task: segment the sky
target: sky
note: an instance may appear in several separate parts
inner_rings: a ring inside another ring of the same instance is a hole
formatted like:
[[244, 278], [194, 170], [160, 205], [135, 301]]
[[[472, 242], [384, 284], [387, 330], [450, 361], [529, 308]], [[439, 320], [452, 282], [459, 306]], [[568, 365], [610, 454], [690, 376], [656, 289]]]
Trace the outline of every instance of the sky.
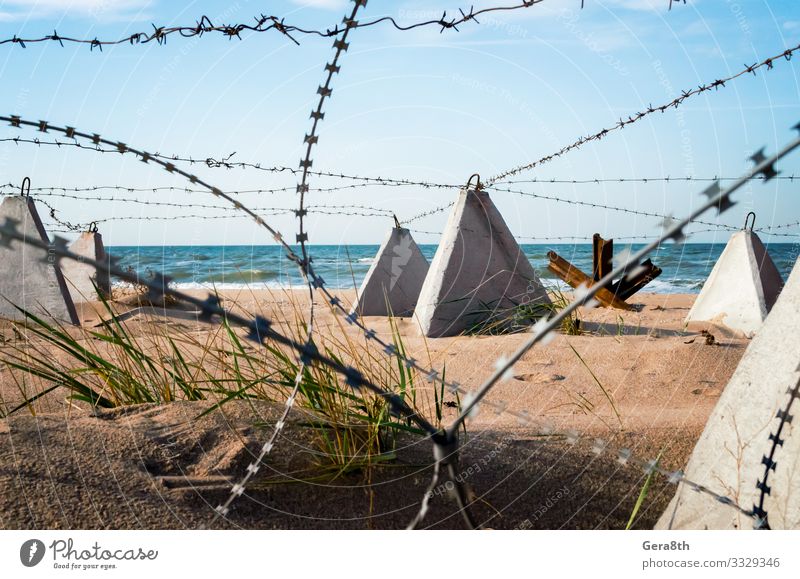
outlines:
[[[669, 8], [668, 0], [584, 0], [545, 0], [531, 8], [488, 14], [453, 31], [431, 27], [402, 32], [385, 23], [353, 31], [327, 104], [313, 161], [313, 169], [463, 185], [474, 172], [484, 179], [518, 165], [530, 162], [651, 105], [660, 105], [691, 89], [800, 44], [800, 6], [797, 1], [689, 0]], [[298, 166], [325, 65], [333, 55], [332, 39], [298, 35], [299, 46], [277, 32], [267, 32], [230, 40], [212, 33], [196, 39], [170, 36], [166, 44], [127, 45], [90, 51], [88, 45], [0, 44], [1, 112], [73, 127], [145, 150], [204, 159], [225, 157], [270, 166]], [[749, 167], [748, 156], [762, 147], [773, 153], [797, 135], [791, 129], [800, 119], [800, 76], [796, 59], [775, 61], [774, 70], [741, 77], [719, 90], [688, 99], [682, 107], [653, 115], [515, 178], [540, 180], [739, 176]], [[306, 28], [329, 28], [339, 23], [352, 4], [343, 0], [236, 1], [98, 0], [0, 0], [0, 38], [42, 36], [57, 30], [61, 36], [112, 39], [161, 26], [192, 25], [205, 14], [214, 24], [250, 22], [263, 11]], [[220, 215], [215, 209], [158, 206], [92, 199], [112, 196], [185, 204], [219, 204], [209, 193], [103, 191], [74, 198], [45, 197], [61, 220], [79, 224], [97, 220], [107, 245], [175, 245], [272, 244], [270, 236], [246, 218], [202, 219], [183, 215]], [[0, 142], [0, 183], [19, 183], [28, 175], [34, 187], [186, 187], [187, 181], [126, 156]], [[335, 192], [311, 192], [310, 205], [358, 205], [387, 210], [387, 217], [311, 214], [308, 225], [311, 244], [379, 243], [393, 223], [388, 210], [402, 221], [455, 200], [457, 189], [375, 186]], [[493, 191], [491, 196], [520, 241], [570, 236], [589, 239], [595, 231], [607, 238], [658, 235], [658, 219]], [[700, 202], [704, 182], [580, 184], [527, 183], [514, 186], [527, 192], [663, 214], [684, 215]], [[718, 219], [739, 228], [748, 210], [757, 212], [757, 227], [800, 221], [799, 181], [754, 182], [734, 195], [737, 205]], [[406, 1], [370, 0], [359, 19], [393, 16], [402, 25], [452, 14], [469, 5], [453, 0]], [[225, 191], [294, 187], [297, 179], [286, 173], [195, 167], [197, 175]], [[418, 243], [436, 243], [447, 218], [446, 210], [412, 223]], [[294, 192], [240, 195], [246, 206], [292, 208], [298, 203]], [[290, 239], [298, 229], [293, 215], [277, 215], [266, 219]], [[28, 129], [0, 128], [0, 138], [56, 138]], [[800, 174], [800, 153], [777, 164], [784, 175]], [[731, 232], [699, 233], [689, 241], [725, 241]], [[515, 4], [516, 0], [474, 1], [475, 8]], [[311, 188], [336, 186], [339, 180], [313, 177]], [[800, 234], [800, 226], [781, 230]]]

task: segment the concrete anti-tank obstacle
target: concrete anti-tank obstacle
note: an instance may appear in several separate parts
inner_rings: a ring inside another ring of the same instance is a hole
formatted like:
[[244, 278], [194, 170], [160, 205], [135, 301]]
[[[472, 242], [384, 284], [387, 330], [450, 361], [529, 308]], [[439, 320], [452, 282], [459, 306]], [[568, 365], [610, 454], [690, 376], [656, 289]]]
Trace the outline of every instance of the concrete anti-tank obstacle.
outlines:
[[[96, 301], [98, 289], [106, 297], [111, 296], [111, 289], [110, 278], [107, 272], [99, 271], [91, 265], [72, 260], [64, 260], [61, 266], [74, 302]], [[72, 243], [69, 248], [73, 253], [93, 260], [102, 262], [107, 259], [102, 238], [96, 227], [92, 227], [89, 231], [82, 233], [79, 238]]]
[[408, 316], [412, 314], [415, 307], [424, 281], [429, 269], [428, 262], [413, 239], [408, 229], [402, 228], [397, 224], [387, 235], [358, 291], [356, 302], [351, 311], [363, 316]]
[[[713, 411], [687, 465], [685, 477], [695, 483], [704, 485], [715, 492], [732, 498], [745, 510], [751, 509], [773, 529], [800, 529], [800, 397], [800, 258], [768, 317], [751, 342]], [[656, 525], [660, 529], [752, 529], [756, 521], [704, 494], [696, 492], [681, 482], [677, 493]]]
[[429, 337], [454, 336], [484, 323], [489, 323], [498, 328], [509, 324], [517, 306], [548, 306], [551, 302], [534, 269], [514, 238], [487, 192], [468, 186], [461, 190], [457, 201], [451, 213], [422, 288], [415, 313], [423, 334]]
[[[14, 305], [38, 315], [49, 315], [58, 320], [78, 324], [78, 319], [75, 307], [59, 265], [54, 256], [45, 255], [41, 250], [20, 242], [16, 243], [12, 242], [10, 247], [0, 245], [0, 318], [23, 320], [23, 314], [16, 309]], [[0, 208], [0, 221], [13, 220], [17, 223], [20, 231], [27, 237], [41, 240], [49, 244], [50, 241], [32, 199], [27, 196], [5, 197]]]
[[751, 229], [746, 229], [732, 235], [692, 307], [685, 322], [707, 322], [718, 323], [743, 333], [750, 338], [758, 330], [777, 299], [783, 285], [781, 276], [760, 239]]

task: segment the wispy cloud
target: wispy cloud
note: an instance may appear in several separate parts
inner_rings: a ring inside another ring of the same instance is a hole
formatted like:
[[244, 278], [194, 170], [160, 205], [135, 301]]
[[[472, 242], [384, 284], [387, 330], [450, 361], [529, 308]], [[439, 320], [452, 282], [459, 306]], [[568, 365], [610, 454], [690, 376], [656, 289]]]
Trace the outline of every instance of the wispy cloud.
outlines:
[[0, 20], [5, 22], [51, 18], [55, 17], [66, 18], [90, 18], [98, 20], [139, 20], [148, 19], [151, 14], [143, 12], [155, 3], [155, 0], [2, 0], [4, 11], [0, 12]]

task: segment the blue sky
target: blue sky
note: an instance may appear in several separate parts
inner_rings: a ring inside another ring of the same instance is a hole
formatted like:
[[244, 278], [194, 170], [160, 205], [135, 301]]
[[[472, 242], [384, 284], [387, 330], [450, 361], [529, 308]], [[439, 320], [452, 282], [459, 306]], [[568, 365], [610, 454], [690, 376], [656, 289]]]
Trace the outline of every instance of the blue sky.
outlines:
[[[667, 0], [585, 0], [546, 0], [530, 9], [492, 14], [441, 35], [435, 27], [400, 33], [387, 25], [355, 30], [327, 108], [313, 167], [356, 174], [462, 183], [474, 172], [486, 177], [550, 153], [647, 106], [667, 102], [680, 93], [800, 44], [800, 7], [795, 0], [765, 1], [690, 0], [667, 11]], [[171, 36], [166, 45], [122, 46], [92, 52], [84, 45], [0, 45], [1, 111], [95, 132], [149, 151], [218, 158], [235, 151], [238, 160], [297, 167], [324, 65], [332, 55], [331, 40], [300, 36], [300, 47], [273, 32], [230, 41], [214, 34], [196, 40]], [[718, 92], [695, 97], [680, 108], [647, 119], [519, 177], [574, 179], [630, 177], [739, 175], [748, 167], [747, 156], [764, 145], [772, 152], [795, 136], [790, 127], [800, 121], [800, 81], [796, 60], [776, 63], [773, 71], [738, 79]], [[58, 34], [89, 38], [114, 38], [158, 26], [190, 25], [206, 14], [216, 23], [248, 22], [262, 12], [286, 17], [288, 23], [323, 28], [339, 24], [350, 3], [337, 0], [258, 2], [133, 0], [0, 0], [0, 37]], [[144, 219], [108, 222], [100, 227], [108, 244], [260, 244], [272, 241], [246, 219], [154, 221], [145, 218], [212, 211], [53, 198], [62, 218], [74, 222], [135, 215]], [[34, 186], [184, 186], [182, 179], [121, 156], [0, 144], [0, 184], [31, 176]], [[657, 220], [498, 193], [492, 196], [519, 238], [575, 235], [590, 237], [595, 230], [607, 237], [658, 234]], [[539, 184], [520, 186], [527, 191], [660, 213], [683, 214], [699, 201], [702, 183], [563, 185]], [[311, 204], [361, 204], [395, 211], [401, 220], [453, 200], [456, 191], [374, 187], [342, 193], [312, 193]], [[799, 182], [782, 181], [748, 186], [734, 197], [740, 204], [722, 216], [724, 222], [739, 226], [748, 210], [756, 210], [759, 226], [800, 220]], [[378, 243], [391, 223], [388, 219], [314, 214], [309, 222], [311, 243]], [[466, 5], [459, 2], [370, 0], [361, 19], [390, 15], [403, 24], [432, 18]], [[292, 186], [292, 177], [261, 172], [194, 167], [198, 175], [225, 190]], [[293, 193], [242, 196], [246, 206], [289, 207], [297, 203]], [[140, 199], [215, 203], [209, 195], [139, 193]], [[414, 224], [421, 230], [440, 231], [448, 214], [440, 213]], [[268, 220], [289, 237], [297, 230], [292, 216], [275, 216]], [[800, 173], [800, 154], [779, 164], [784, 174]], [[1, 126], [0, 137], [42, 135]], [[475, 8], [516, 3], [512, 0], [475, 1]], [[725, 240], [729, 233], [697, 235], [694, 241]], [[313, 179], [310, 186], [335, 185], [331, 180]], [[436, 242], [436, 235], [419, 235], [418, 242]]]

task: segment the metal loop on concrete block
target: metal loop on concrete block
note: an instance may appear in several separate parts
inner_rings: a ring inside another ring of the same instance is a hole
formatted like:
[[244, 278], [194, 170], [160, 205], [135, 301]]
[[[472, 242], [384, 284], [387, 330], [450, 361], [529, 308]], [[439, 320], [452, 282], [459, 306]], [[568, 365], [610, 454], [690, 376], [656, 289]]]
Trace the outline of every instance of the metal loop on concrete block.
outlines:
[[[755, 212], [751, 211], [747, 214], [745, 221], [744, 229], [747, 230], [748, 228], [748, 222], [750, 222], [749, 230], [752, 232], [755, 224], [756, 215]], [[752, 217], [752, 222], [751, 219], [751, 215]]]

